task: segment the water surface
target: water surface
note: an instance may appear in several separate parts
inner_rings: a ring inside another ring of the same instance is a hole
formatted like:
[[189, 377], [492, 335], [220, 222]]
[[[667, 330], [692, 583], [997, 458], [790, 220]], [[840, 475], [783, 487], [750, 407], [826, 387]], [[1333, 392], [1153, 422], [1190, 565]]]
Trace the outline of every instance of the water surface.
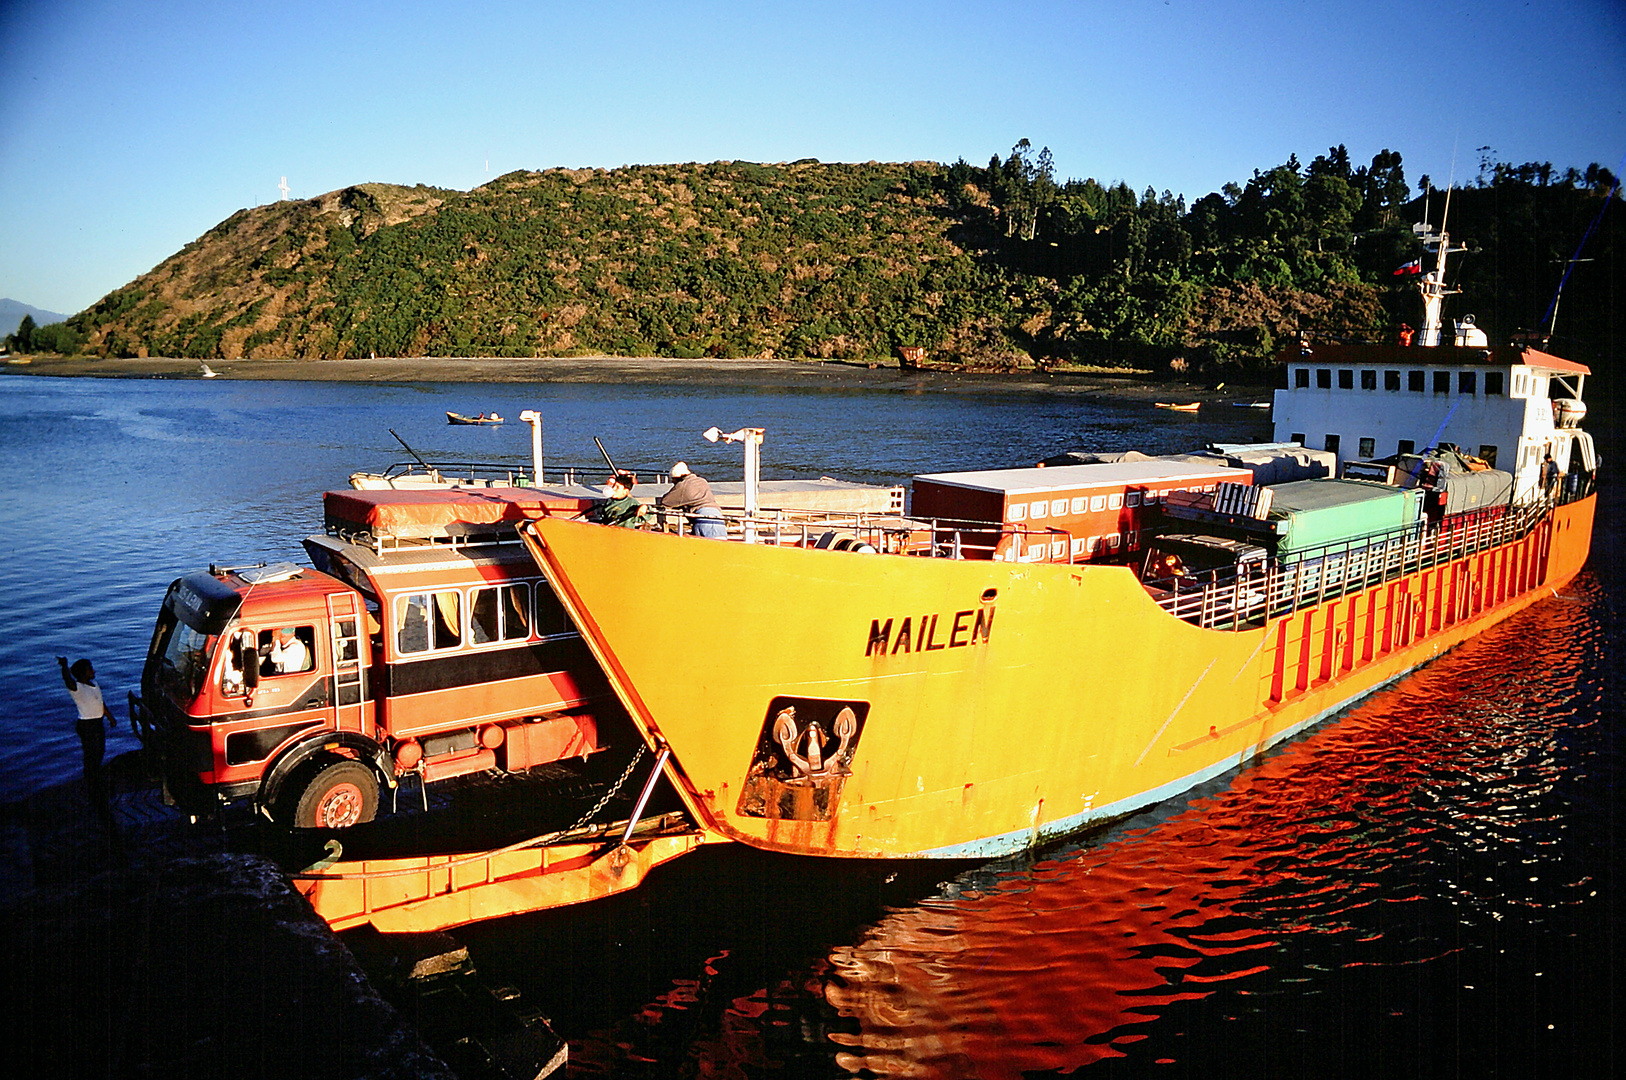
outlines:
[[[1020, 860], [966, 869], [781, 859], [741, 849], [705, 850], [658, 871], [642, 889], [607, 902], [458, 930], [484, 974], [513, 984], [572, 1041], [572, 1075], [1021, 1077], [1051, 1075], [1494, 1077], [1612, 1075], [1618, 1007], [1621, 663], [1626, 586], [1618, 572], [1622, 506], [1605, 483], [1592, 564], [1571, 587], [1256, 764], [1097, 835]], [[528, 429], [448, 427], [443, 412], [542, 411], [548, 460], [598, 466], [595, 434], [623, 466], [652, 471], [681, 457], [715, 480], [739, 476], [739, 448], [702, 442], [705, 427], [764, 426], [763, 474], [897, 482], [919, 472], [1025, 464], [1066, 449], [1171, 451], [1269, 436], [1255, 411], [1218, 408], [1187, 417], [1142, 406], [1014, 394], [698, 390], [675, 386], [379, 385], [0, 377], [0, 539], [6, 551], [0, 586], [13, 618], [0, 650], [10, 738], [0, 745], [0, 801], [75, 775], [79, 755], [53, 656], [92, 657], [113, 702], [135, 684], [150, 625], [169, 580], [209, 564], [300, 558], [299, 539], [320, 527], [320, 492], [404, 457], [389, 428], [431, 459], [529, 460]]]

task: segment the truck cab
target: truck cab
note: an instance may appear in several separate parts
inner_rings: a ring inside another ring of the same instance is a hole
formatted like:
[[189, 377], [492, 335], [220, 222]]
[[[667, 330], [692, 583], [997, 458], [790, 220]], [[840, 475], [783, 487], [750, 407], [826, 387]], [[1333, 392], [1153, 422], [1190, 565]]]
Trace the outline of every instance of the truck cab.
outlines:
[[[341, 527], [305, 541], [312, 566], [211, 567], [173, 581], [160, 608], [132, 715], [147, 746], [163, 764], [167, 792], [193, 814], [246, 798], [266, 817], [296, 827], [340, 828], [372, 819], [382, 790], [414, 777], [420, 785], [484, 770], [518, 771], [600, 749], [596, 707], [610, 699], [604, 677], [512, 528], [501, 524], [477, 532], [453, 528], [442, 535], [359, 542]], [[428, 513], [457, 517], [455, 505]], [[420, 521], [426, 516], [421, 498], [413, 511]]]

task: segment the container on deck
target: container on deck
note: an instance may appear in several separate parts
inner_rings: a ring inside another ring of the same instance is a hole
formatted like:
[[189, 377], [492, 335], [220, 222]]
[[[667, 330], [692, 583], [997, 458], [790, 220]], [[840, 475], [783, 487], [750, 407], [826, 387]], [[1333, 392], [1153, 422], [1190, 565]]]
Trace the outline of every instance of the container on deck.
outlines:
[[1277, 537], [1277, 556], [1384, 533], [1414, 524], [1419, 518], [1420, 492], [1360, 480], [1326, 478], [1276, 485], [1269, 521]]
[[1250, 484], [1252, 472], [1218, 464], [1153, 459], [1081, 465], [931, 474], [913, 477], [912, 517], [989, 523], [989, 530], [967, 530], [961, 549], [965, 557], [1011, 561], [1102, 561], [1121, 557], [1140, 548], [1142, 530], [1158, 520], [1155, 508], [1174, 491], [1213, 491], [1220, 482]]

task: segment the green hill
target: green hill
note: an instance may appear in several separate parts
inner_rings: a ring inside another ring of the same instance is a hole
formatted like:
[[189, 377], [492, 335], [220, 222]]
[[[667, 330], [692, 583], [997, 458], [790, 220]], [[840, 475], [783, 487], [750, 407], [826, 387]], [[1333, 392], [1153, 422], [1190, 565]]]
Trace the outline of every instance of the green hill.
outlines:
[[[1290, 334], [1381, 335], [1415, 313], [1391, 268], [1417, 252], [1408, 227], [1422, 206], [1409, 198], [1397, 153], [1353, 169], [1339, 146], [1304, 168], [1295, 159], [1188, 206], [1170, 194], [1052, 178], [1047, 151], [1034, 158], [1026, 141], [984, 168], [958, 163], [716, 163], [510, 173], [470, 192], [366, 183], [318, 197], [239, 211], [148, 273], [69, 320], [95, 354], [219, 358], [614, 355], [809, 357], [876, 360], [917, 345], [935, 362], [999, 368], [1069, 360], [1135, 362], [1180, 371], [1254, 363]], [[1532, 326], [1531, 298], [1556, 283], [1559, 270], [1541, 261], [1577, 239], [1611, 178], [1593, 168], [1586, 177], [1495, 175], [1482, 184], [1481, 227], [1515, 256], [1486, 277], [1492, 303], [1515, 295], [1516, 319]], [[1497, 214], [1517, 188], [1525, 208], [1517, 221]], [[1614, 257], [1613, 221], [1598, 242]]]

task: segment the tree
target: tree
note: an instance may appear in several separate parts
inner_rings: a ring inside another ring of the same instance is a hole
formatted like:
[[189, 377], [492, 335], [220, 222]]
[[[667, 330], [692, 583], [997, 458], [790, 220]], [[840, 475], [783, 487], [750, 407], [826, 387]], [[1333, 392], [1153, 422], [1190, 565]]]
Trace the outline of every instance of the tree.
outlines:
[[1396, 211], [1408, 200], [1409, 186], [1405, 180], [1400, 153], [1385, 148], [1372, 158], [1371, 165], [1356, 170], [1353, 180], [1363, 198], [1356, 222], [1357, 229], [1364, 231], [1388, 225], [1393, 221]]
[[60, 354], [72, 354], [78, 352], [84, 344], [84, 336], [65, 322], [58, 322], [33, 328], [28, 351], [39, 352], [52, 352]]
[[23, 353], [32, 351], [33, 345], [33, 337], [36, 325], [31, 315], [25, 314], [16, 331], [5, 339], [9, 351]]

